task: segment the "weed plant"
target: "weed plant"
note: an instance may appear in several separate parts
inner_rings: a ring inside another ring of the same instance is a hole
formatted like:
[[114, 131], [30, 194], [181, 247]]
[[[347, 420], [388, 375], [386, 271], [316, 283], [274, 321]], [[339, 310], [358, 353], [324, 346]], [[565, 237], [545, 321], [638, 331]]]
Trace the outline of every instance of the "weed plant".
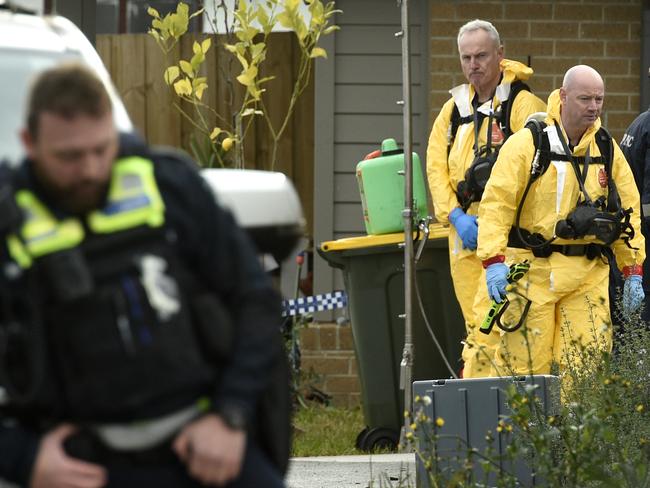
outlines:
[[[483, 446], [469, 446], [460, 438], [451, 439], [441, 433], [446, 419], [429, 417], [431, 398], [416, 396], [410, 420], [410, 431], [405, 435], [420, 462], [419, 487], [442, 488], [458, 488], [542, 486], [552, 488], [628, 487], [633, 488], [650, 487], [650, 332], [638, 314], [618, 318], [621, 325], [616, 328], [613, 352], [602, 340], [592, 319], [594, 335], [587, 347], [567, 334], [566, 355], [561, 375], [561, 397], [542, 404], [539, 389], [530, 382], [513, 382], [506, 388], [507, 412], [496, 420], [494, 430], [486, 431]], [[400, 480], [398, 487], [413, 486]], [[608, 323], [597, 327], [612, 327]], [[528, 341], [524, 326], [523, 337]]]

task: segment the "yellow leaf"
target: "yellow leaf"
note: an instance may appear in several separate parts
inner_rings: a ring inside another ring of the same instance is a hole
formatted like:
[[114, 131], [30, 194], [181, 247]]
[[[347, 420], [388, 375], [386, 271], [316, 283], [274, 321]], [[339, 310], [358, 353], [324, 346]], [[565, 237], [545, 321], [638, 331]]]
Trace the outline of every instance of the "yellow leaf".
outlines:
[[205, 55], [200, 51], [197, 53], [191, 58], [190, 63], [192, 69], [194, 73], [198, 72], [202, 63], [203, 63], [205, 59]]
[[313, 49], [310, 54], [310, 58], [317, 58], [321, 57], [327, 59], [327, 53], [325, 49], [318, 47], [313, 48]]
[[201, 45], [196, 41], [195, 40], [192, 47], [194, 55], [195, 54], [197, 54], [201, 52]]
[[236, 78], [240, 83], [241, 84], [245, 86], [250, 86], [253, 82], [251, 78], [250, 78], [245, 72], [241, 74]]
[[195, 87], [194, 92], [195, 95], [198, 100], [200, 100], [204, 91], [208, 86], [206, 83], [200, 83]]
[[253, 83], [253, 85], [247, 87], [248, 92], [254, 100], [260, 100], [261, 94], [266, 90], [262, 90], [258, 89]]
[[147, 12], [150, 16], [157, 18], [160, 18], [160, 14], [159, 13], [156, 9], [152, 7], [148, 7]]
[[259, 43], [255, 44], [251, 47], [251, 58], [255, 60], [259, 55], [265, 51], [266, 45], [263, 41]]
[[178, 96], [190, 96], [192, 93], [192, 86], [189, 80], [185, 79], [181, 79], [173, 84], [175, 91]]
[[180, 73], [180, 69], [176, 66], [170, 66], [165, 70], [164, 75], [164, 79], [167, 85], [171, 85], [178, 77]]
[[152, 36], [156, 41], [156, 42], [160, 42], [161, 39], [160, 36], [156, 30], [152, 29], [151, 28], [148, 32], [148, 34]]
[[272, 27], [270, 24], [270, 19], [266, 10], [264, 7], [260, 6], [257, 12], [257, 19], [264, 32], [267, 33]]
[[255, 66], [251, 66], [242, 72], [236, 79], [243, 85], [248, 87], [254, 84], [254, 81], [257, 76], [258, 72], [258, 68]]
[[214, 141], [219, 135], [222, 131], [223, 130], [218, 127], [215, 127], [210, 134], [210, 139]]
[[184, 60], [180, 60], [179, 64], [184, 73], [186, 73], [188, 76], [193, 77], [194, 75], [194, 71], [191, 64]]
[[241, 64], [244, 69], [245, 70], [247, 70], [249, 68], [249, 64], [247, 60], [241, 55], [238, 52], [237, 57]]
[[211, 39], [209, 38], [204, 39], [201, 44], [201, 49], [204, 54], [210, 49], [211, 45]]
[[298, 9], [300, 2], [300, 0], [285, 0], [285, 9], [289, 11]]
[[293, 28], [293, 22], [291, 16], [286, 12], [281, 12], [278, 16], [278, 22], [280, 23], [282, 27], [287, 28]]
[[189, 12], [189, 6], [183, 2], [179, 2], [176, 13], [180, 16], [187, 18], [188, 18]]
[[260, 32], [256, 27], [249, 26], [241, 29], [234, 32], [239, 40], [245, 42], [249, 42], [253, 40], [256, 35]]
[[309, 32], [307, 27], [304, 22], [305, 21], [301, 21], [297, 23], [294, 29], [298, 38], [302, 41], [306, 38]]
[[314, 2], [310, 5], [309, 9], [311, 14], [311, 24], [313, 27], [317, 27], [321, 25], [325, 22], [325, 16], [323, 4], [319, 0], [318, 2]]

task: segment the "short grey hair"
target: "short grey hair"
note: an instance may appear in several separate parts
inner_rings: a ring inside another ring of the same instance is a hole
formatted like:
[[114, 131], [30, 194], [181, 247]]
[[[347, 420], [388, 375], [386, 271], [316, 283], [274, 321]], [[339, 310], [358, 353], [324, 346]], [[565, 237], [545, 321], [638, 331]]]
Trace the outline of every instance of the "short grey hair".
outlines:
[[462, 36], [469, 32], [473, 32], [481, 29], [487, 32], [489, 36], [494, 42], [497, 48], [501, 46], [500, 36], [496, 28], [488, 21], [483, 20], [479, 19], [475, 19], [468, 22], [460, 27], [457, 38], [457, 43], [459, 47]]

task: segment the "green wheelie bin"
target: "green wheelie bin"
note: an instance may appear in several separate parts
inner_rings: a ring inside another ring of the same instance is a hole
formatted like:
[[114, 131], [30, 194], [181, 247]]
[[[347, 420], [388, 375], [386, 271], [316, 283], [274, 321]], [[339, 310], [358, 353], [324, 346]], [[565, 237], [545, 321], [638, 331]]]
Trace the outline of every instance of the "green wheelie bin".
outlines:
[[[341, 239], [322, 243], [318, 251], [331, 267], [342, 269], [360, 378], [363, 411], [366, 428], [357, 436], [357, 448], [369, 451], [377, 447], [397, 446], [404, 417], [404, 397], [400, 385], [400, 365], [404, 343], [404, 269], [403, 232]], [[425, 313], [449, 363], [455, 371], [460, 368], [461, 344], [465, 329], [461, 311], [456, 299], [450, 274], [448, 252], [448, 229], [439, 224], [430, 224], [429, 238], [415, 267], [416, 278]], [[431, 379], [448, 378], [452, 375], [447, 368], [427, 329], [414, 290], [412, 319], [414, 352], [413, 381]], [[419, 243], [415, 241], [416, 250]]]

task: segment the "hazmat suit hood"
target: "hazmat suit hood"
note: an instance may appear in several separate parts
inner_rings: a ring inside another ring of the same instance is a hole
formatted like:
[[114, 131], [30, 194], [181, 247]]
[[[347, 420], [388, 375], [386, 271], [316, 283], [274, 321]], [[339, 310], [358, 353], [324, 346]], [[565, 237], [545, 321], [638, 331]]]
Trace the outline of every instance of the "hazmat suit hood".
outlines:
[[503, 59], [500, 63], [500, 67], [503, 74], [502, 83], [512, 83], [517, 80], [524, 81], [528, 80], [534, 73], [531, 68], [517, 61], [507, 59]]

